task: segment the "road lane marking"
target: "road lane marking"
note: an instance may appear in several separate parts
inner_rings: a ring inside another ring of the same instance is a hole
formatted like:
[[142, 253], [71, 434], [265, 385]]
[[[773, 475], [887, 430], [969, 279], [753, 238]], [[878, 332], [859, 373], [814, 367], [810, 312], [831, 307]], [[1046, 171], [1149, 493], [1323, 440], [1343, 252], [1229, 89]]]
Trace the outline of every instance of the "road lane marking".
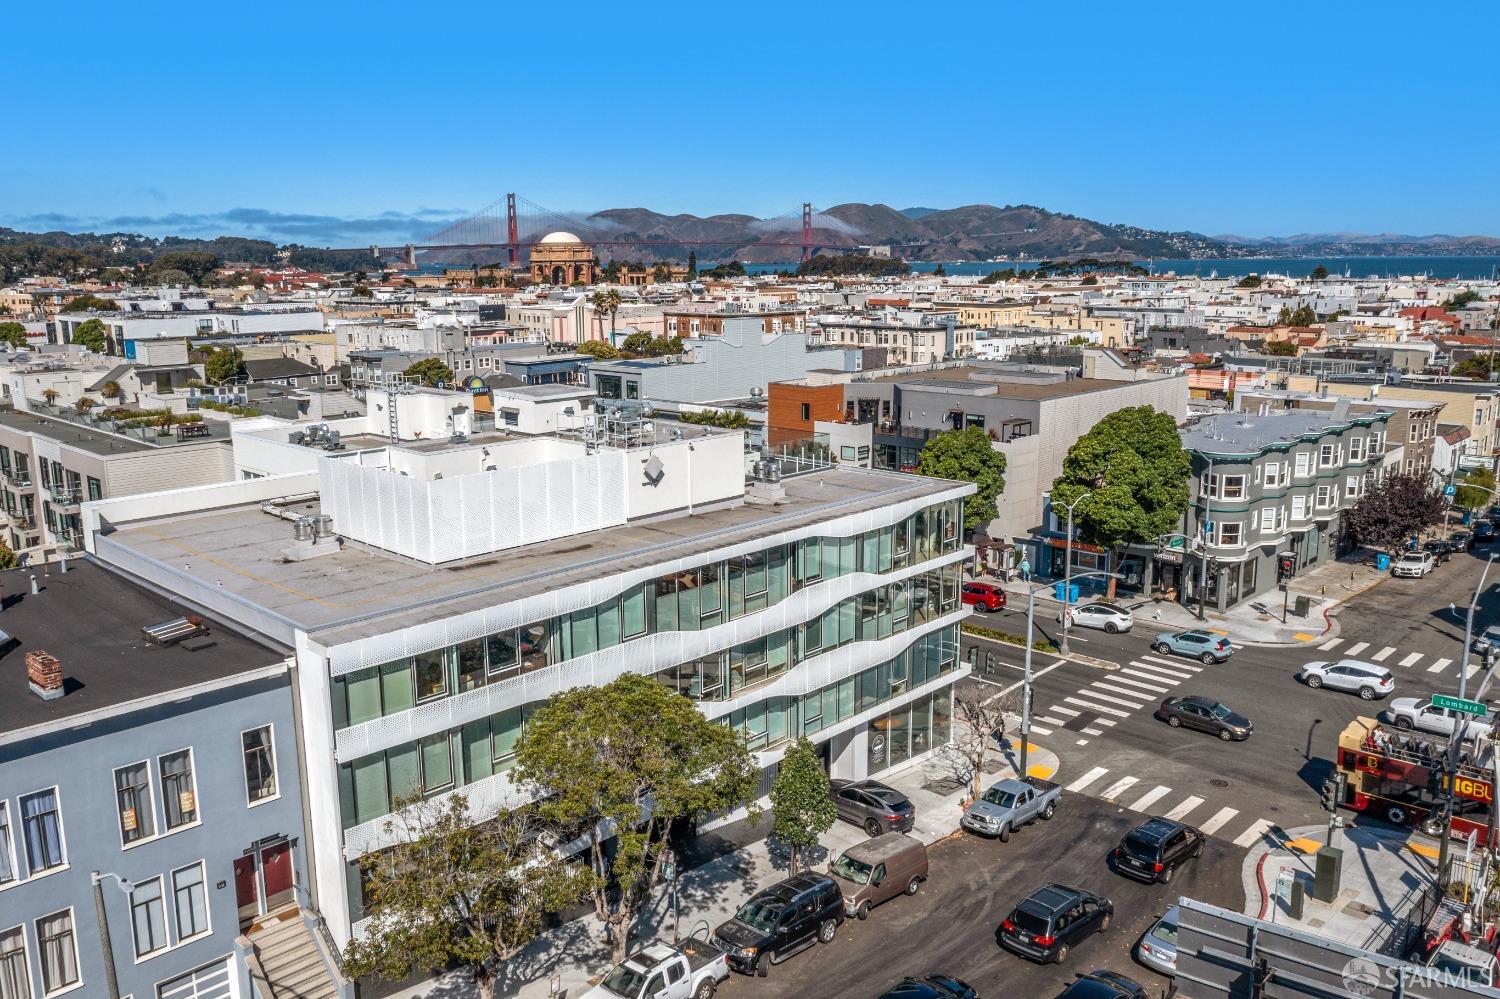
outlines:
[[[1078, 691], [1080, 695], [1133, 709], [1138, 709], [1143, 706], [1145, 702], [1138, 700], [1133, 700], [1101, 693], [1105, 689], [1111, 689], [1099, 683], [1095, 683], [1088, 688]], [[1137, 698], [1145, 696], [1132, 691], [1124, 691], [1133, 694]]]
[[1351, 647], [1344, 652], [1347, 657], [1353, 657], [1369, 647], [1369, 643], [1365, 642], [1360, 642]]
[[1438, 658], [1432, 665], [1428, 667], [1426, 671], [1430, 673], [1440, 672], [1453, 662], [1451, 658]]
[[1159, 676], [1169, 676], [1177, 680], [1191, 679], [1194, 675], [1193, 673], [1185, 672], [1179, 670], [1143, 662], [1137, 661], [1132, 666]]
[[1066, 787], [1066, 790], [1070, 792], [1076, 792], [1080, 791], [1103, 776], [1108, 772], [1108, 768], [1100, 767], [1095, 767]]
[[1344, 640], [1341, 638], [1336, 638], [1319, 646], [1320, 651], [1329, 651], [1337, 647]]
[[1481, 666], [1478, 664], [1471, 664], [1464, 673], [1466, 679], [1471, 678], [1477, 673], [1481, 671]]
[[1061, 713], [1070, 717], [1077, 717], [1081, 712], [1060, 705], [1055, 705], [1048, 709], [1050, 712]]
[[1272, 820], [1264, 819], [1259, 819], [1238, 837], [1233, 840], [1234, 845], [1242, 847], [1248, 847], [1260, 840], [1265, 833], [1276, 824]]
[[1409, 667], [1415, 664], [1423, 657], [1423, 653], [1411, 653], [1398, 662], [1400, 667]]
[[1078, 739], [1076, 743], [1079, 746], [1084, 746], [1089, 743], [1089, 739]]
[[1057, 727], [1061, 727], [1067, 723], [1044, 715], [1033, 716], [1033, 721], [1039, 721], [1045, 724]]
[[1133, 688], [1148, 690], [1156, 694], [1166, 693], [1170, 689], [1169, 687], [1145, 682], [1116, 675], [1111, 677], [1111, 682], [1116, 683], [1125, 684]]
[[1371, 657], [1374, 662], [1382, 662], [1393, 653], [1397, 650], [1393, 647], [1385, 647]]
[[1091, 728], [1085, 728], [1081, 730], [1086, 734], [1094, 736], [1101, 736], [1104, 734], [1102, 730]]
[[1199, 665], [1194, 665], [1184, 660], [1178, 659], [1172, 659], [1146, 654], [1138, 657], [1137, 661], [1143, 664], [1149, 663], [1174, 669], [1185, 670], [1190, 674], [1201, 672], [1203, 667]]
[[1091, 724], [1111, 727], [1117, 724], [1114, 720], [1096, 716]]
[[1045, 736], [1052, 735], [1052, 730], [1038, 726], [1033, 724], [1030, 728], [1030, 733]]
[[1117, 686], [1111, 683], [1107, 683], [1100, 681], [1090, 687], [1110, 691], [1140, 701], [1142, 706], [1155, 700], [1155, 696], [1150, 693], [1128, 687]]
[[1137, 669], [1127, 667], [1120, 669], [1120, 673], [1143, 678], [1174, 686], [1178, 685], [1182, 680], [1173, 678], [1168, 678], [1157, 674], [1144, 672]]
[[1098, 705], [1071, 696], [1063, 699], [1071, 704], [1076, 704], [1096, 712], [1113, 715], [1117, 717], [1124, 718], [1129, 716], [1128, 712], [1123, 711]]
[[[1037, 670], [1032, 673], [1032, 678], [1033, 682], [1048, 673], [1065, 664], [1067, 660], [1060, 659], [1052, 664], [1040, 670]], [[990, 700], [1000, 697], [1024, 686], [1026, 680], [1022, 679], [1003, 689], [993, 696]]]
[[1138, 782], [1138, 778], [1127, 776], [1119, 780], [1114, 784], [1105, 789], [1100, 796], [1103, 800], [1110, 801], [1114, 801], [1118, 796], [1126, 791]]
[[1158, 786], [1127, 806], [1132, 810], [1146, 813], [1156, 801], [1170, 792], [1171, 788], [1164, 786]]
[[1227, 806], [1221, 809], [1199, 828], [1206, 835], [1212, 834], [1238, 814], [1238, 810]]
[[1171, 820], [1180, 821], [1204, 802], [1203, 798], [1196, 796], [1190, 796], [1170, 811], [1165, 817]]

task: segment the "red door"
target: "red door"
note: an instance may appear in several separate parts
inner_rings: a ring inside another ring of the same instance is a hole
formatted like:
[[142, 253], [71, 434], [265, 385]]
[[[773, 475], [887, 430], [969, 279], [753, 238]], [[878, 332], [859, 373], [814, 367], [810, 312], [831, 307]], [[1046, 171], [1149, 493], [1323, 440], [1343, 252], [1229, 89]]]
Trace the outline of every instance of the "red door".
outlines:
[[294, 896], [291, 846], [289, 842], [282, 842], [263, 849], [260, 854], [266, 906], [267, 911], [276, 909], [291, 902]]
[[242, 927], [255, 919], [260, 913], [259, 903], [258, 880], [255, 857], [252, 855], [236, 858], [234, 862], [234, 879], [239, 917]]

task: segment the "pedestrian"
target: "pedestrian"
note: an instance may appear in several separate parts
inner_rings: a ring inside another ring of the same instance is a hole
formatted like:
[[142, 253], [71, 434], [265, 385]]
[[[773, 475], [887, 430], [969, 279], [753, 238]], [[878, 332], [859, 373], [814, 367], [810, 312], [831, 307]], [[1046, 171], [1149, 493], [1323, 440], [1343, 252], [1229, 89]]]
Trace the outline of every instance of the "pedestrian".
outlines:
[[1023, 554], [1019, 566], [1023, 581], [1027, 583], [1031, 582], [1031, 564], [1028, 556]]

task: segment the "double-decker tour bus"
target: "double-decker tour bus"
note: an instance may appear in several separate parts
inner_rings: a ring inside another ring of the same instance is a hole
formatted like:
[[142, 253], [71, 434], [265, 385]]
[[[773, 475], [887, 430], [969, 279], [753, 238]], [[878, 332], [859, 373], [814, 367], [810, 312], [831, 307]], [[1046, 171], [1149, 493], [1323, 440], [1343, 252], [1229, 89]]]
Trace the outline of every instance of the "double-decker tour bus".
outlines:
[[[1367, 717], [1352, 720], [1339, 736], [1336, 767], [1346, 780], [1342, 804], [1356, 811], [1368, 812], [1396, 825], [1416, 827], [1431, 835], [1439, 835], [1448, 792], [1449, 740], [1445, 737], [1389, 727]], [[1460, 749], [1454, 782], [1454, 812], [1451, 830], [1454, 837], [1466, 838], [1473, 832], [1478, 843], [1495, 842], [1492, 812], [1494, 797], [1493, 752], [1487, 742], [1481, 751], [1468, 744]]]

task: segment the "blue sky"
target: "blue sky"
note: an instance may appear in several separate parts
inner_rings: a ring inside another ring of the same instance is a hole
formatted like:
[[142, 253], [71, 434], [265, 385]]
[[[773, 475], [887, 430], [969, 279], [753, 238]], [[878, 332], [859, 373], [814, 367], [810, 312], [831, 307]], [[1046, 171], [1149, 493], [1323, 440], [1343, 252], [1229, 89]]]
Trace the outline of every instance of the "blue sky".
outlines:
[[1027, 203], [1113, 223], [1251, 235], [1344, 231], [1500, 235], [1500, 62], [1490, 52], [1500, 19], [1494, 3], [1073, 3], [582, 5], [330, 3], [294, 4], [69, 4], [64, 25], [55, 5], [24, 4], [6, 14], [6, 35], [30, 41], [5, 47], [0, 73], [12, 126], [0, 163], [0, 225], [207, 235], [234, 233], [302, 243], [359, 245], [419, 237], [510, 192], [567, 213], [637, 205], [669, 213], [781, 215], [802, 203], [883, 202], [895, 207]]

